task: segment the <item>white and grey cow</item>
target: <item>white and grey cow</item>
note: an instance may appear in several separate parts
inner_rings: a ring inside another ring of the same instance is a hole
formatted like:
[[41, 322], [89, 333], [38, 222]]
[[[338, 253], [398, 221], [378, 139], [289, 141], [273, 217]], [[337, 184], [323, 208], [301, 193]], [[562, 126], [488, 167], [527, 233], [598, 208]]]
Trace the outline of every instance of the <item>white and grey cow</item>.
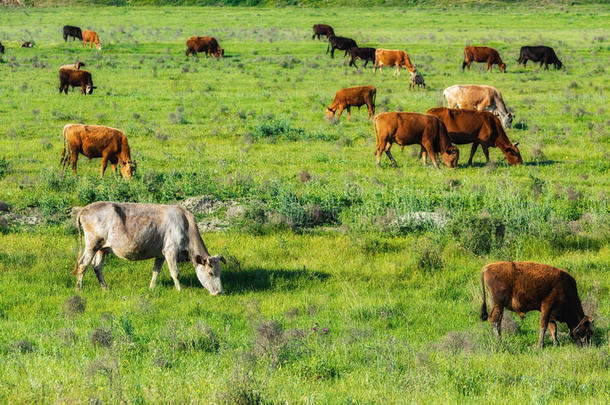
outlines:
[[447, 107], [451, 108], [468, 109], [473, 109], [481, 111], [488, 111], [499, 117], [504, 128], [510, 129], [514, 118], [512, 113], [508, 111], [500, 91], [494, 87], [486, 85], [454, 85], [447, 88], [443, 91], [443, 96], [446, 101]]
[[[129, 261], [142, 260], [154, 258], [153, 272], [150, 288], [154, 288], [164, 261], [166, 259], [176, 289], [180, 291], [177, 262], [191, 261], [201, 284], [214, 296], [222, 292], [220, 262], [227, 263], [221, 255], [210, 256], [200, 235], [194, 216], [182, 207], [174, 205], [102, 202], [96, 202], [82, 208], [78, 214], [76, 224], [79, 231], [79, 255], [74, 272], [77, 277], [76, 289], [82, 289], [83, 277], [87, 267], [91, 264], [103, 289], [107, 288], [102, 271], [103, 262], [107, 254], [112, 253]], [[85, 240], [84, 253], [82, 249], [82, 233]]]

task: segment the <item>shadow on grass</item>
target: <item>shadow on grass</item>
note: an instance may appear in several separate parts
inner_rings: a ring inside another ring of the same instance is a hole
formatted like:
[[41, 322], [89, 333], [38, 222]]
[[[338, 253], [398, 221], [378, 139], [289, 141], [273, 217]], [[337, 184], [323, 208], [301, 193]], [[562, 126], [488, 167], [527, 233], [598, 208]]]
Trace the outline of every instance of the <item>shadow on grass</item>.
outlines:
[[[224, 290], [226, 294], [241, 294], [249, 292], [272, 290], [292, 290], [299, 289], [311, 284], [323, 282], [331, 276], [327, 273], [313, 270], [304, 269], [298, 270], [276, 269], [268, 269], [255, 267], [238, 270], [224, 270], [221, 277]], [[193, 269], [179, 275], [181, 285], [186, 288], [203, 288], [200, 283]], [[173, 286], [172, 278], [160, 280], [160, 284], [168, 288]]]

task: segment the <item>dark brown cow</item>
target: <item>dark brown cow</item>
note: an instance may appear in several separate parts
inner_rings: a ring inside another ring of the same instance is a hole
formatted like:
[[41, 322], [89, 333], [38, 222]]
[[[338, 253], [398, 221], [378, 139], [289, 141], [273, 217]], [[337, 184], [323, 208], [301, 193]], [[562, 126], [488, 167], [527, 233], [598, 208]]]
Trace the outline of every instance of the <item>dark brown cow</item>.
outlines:
[[[483, 293], [483, 301], [480, 318], [483, 322], [489, 318], [497, 338], [500, 337], [503, 312], [505, 308], [518, 314], [523, 319], [526, 313], [533, 310], [541, 311], [539, 340], [538, 347], [542, 348], [544, 343], [544, 335], [548, 326], [554, 345], [558, 345], [557, 336], [557, 322], [566, 322], [569, 328], [572, 340], [581, 345], [589, 342], [594, 331], [592, 319], [585, 315], [579, 298], [575, 279], [565, 271], [548, 265], [531, 262], [499, 262], [483, 266], [481, 273], [481, 285]], [[487, 311], [485, 285], [489, 290], [492, 298], [493, 306], [490, 316]]]
[[365, 47], [362, 48], [358, 47], [353, 47], [349, 49], [351, 59], [348, 66], [353, 66], [357, 68], [357, 66], [355, 62], [357, 59], [361, 59], [365, 61], [364, 66], [365, 68], [369, 61], [375, 63], [375, 56], [376, 50], [375, 48]]
[[372, 118], [375, 113], [375, 108], [376, 88], [372, 86], [362, 86], [358, 87], [346, 88], [339, 90], [336, 94], [332, 104], [326, 109], [326, 113], [329, 118], [335, 116], [335, 113], [338, 109], [338, 114], [337, 119], [339, 119], [344, 109], [347, 109], [348, 115], [348, 121], [350, 120], [351, 106], [360, 107], [366, 104], [368, 108], [368, 118]]
[[479, 144], [481, 145], [488, 164], [489, 162], [489, 147], [497, 147], [503, 152], [506, 158], [511, 165], [523, 164], [519, 149], [517, 148], [518, 142], [513, 145], [507, 137], [498, 118], [490, 112], [464, 109], [451, 109], [443, 107], [429, 109], [426, 113], [433, 115], [440, 119], [445, 125], [452, 142], [457, 145], [472, 143], [471, 153], [467, 165], [471, 165], [474, 154]]
[[471, 63], [473, 62], [487, 63], [487, 70], [491, 70], [493, 65], [497, 64], [501, 72], [506, 72], [506, 65], [502, 61], [497, 50], [489, 47], [483, 47], [469, 46], [464, 49], [464, 59], [462, 67], [463, 71], [466, 66], [470, 69]]
[[443, 162], [449, 167], [456, 168], [459, 156], [459, 151], [457, 147], [453, 146], [442, 121], [431, 115], [403, 112], [389, 112], [378, 114], [373, 121], [377, 144], [376, 152], [377, 160], [377, 167], [380, 167], [381, 155], [385, 151], [393, 166], [398, 167], [390, 151], [392, 143], [397, 143], [402, 149], [405, 145], [420, 144], [431, 158], [434, 165], [438, 169], [437, 152], [441, 153]]
[[348, 52], [351, 48], [358, 47], [357, 43], [353, 39], [332, 35], [328, 37], [329, 41], [326, 52], [328, 55], [329, 49], [331, 54], [331, 58], [334, 58], [334, 53], [335, 49], [344, 50], [345, 52], [344, 56], [346, 56]]
[[217, 40], [213, 37], [205, 36], [206, 37], [194, 36], [187, 40], [186, 45], [187, 45], [186, 56], [193, 55], [198, 56], [197, 54], [201, 52], [206, 52], [206, 57], [213, 56], [217, 58], [224, 57], [224, 50], [219, 45]]
[[60, 83], [59, 90], [60, 94], [64, 91], [67, 95], [69, 86], [76, 87], [81, 87], [82, 94], [92, 94], [94, 89], [98, 87], [93, 86], [92, 79], [90, 72], [84, 70], [69, 68], [60, 68], [59, 75]]
[[312, 39], [315, 39], [316, 35], [319, 40], [321, 39], [319, 38], [323, 35], [327, 37], [327, 39], [332, 35], [334, 35], [334, 31], [332, 27], [328, 25], [324, 24], [317, 24], [313, 26], [314, 35], [313, 33]]
[[[64, 170], [70, 162], [74, 173], [77, 174], [76, 168], [79, 153], [90, 159], [95, 158], [102, 158], [101, 174], [102, 178], [105, 171], [109, 161], [115, 174], [116, 173], [117, 164], [121, 166], [120, 174], [128, 179], [131, 179], [136, 170], [136, 162], [131, 160], [130, 149], [125, 133], [117, 129], [104, 126], [95, 125], [67, 124], [63, 130], [63, 136], [64, 146], [60, 163]], [[68, 141], [68, 152], [66, 155], [66, 141]]]

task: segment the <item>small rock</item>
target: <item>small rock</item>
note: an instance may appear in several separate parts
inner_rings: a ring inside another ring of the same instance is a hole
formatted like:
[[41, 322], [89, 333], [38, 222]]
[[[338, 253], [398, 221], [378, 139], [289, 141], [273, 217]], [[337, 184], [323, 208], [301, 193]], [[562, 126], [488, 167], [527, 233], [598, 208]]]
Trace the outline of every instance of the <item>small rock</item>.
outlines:
[[189, 211], [194, 214], [210, 214], [225, 206], [226, 204], [219, 200], [210, 196], [203, 195], [199, 196], [195, 196], [187, 199], [178, 204], [183, 207]]
[[0, 201], [0, 212], [7, 212], [11, 210], [12, 209], [11, 205], [3, 201]]
[[199, 232], [213, 232], [223, 230], [229, 227], [229, 223], [225, 221], [221, 220], [217, 218], [208, 218], [198, 224]]
[[227, 209], [226, 215], [228, 219], [240, 219], [244, 217], [246, 212], [245, 206], [241, 205], [233, 205]]

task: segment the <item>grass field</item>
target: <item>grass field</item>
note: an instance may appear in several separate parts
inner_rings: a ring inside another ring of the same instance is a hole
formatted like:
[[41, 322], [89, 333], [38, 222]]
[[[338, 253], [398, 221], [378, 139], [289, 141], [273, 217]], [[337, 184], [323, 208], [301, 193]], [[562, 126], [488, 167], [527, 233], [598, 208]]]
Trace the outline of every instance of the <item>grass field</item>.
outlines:
[[[610, 399], [610, 311], [609, 116], [610, 8], [606, 5], [497, 6], [342, 9], [148, 8], [37, 8], [0, 10], [0, 40], [6, 48], [0, 67], [0, 199], [13, 205], [13, 212], [0, 218], [0, 403], [236, 403], [607, 403]], [[101, 200], [171, 203], [199, 195], [243, 206], [243, 216], [228, 216], [226, 206], [211, 214], [197, 213], [200, 222], [224, 221], [225, 229], [202, 233], [210, 252], [228, 258], [222, 277], [226, 295], [211, 297], [199, 284], [190, 263], [181, 266], [182, 293], [177, 293], [165, 266], [155, 291], [148, 290], [153, 262], [128, 262], [112, 257], [105, 264], [108, 292], [101, 291], [91, 269], [85, 276], [85, 288], [75, 300], [73, 269], [78, 249], [70, 208]], [[338, 88], [366, 84], [377, 86], [377, 111], [424, 111], [441, 103], [442, 90], [452, 84], [488, 84], [499, 88], [516, 118], [507, 136], [519, 145], [525, 165], [511, 168], [497, 149], [490, 150], [493, 164], [487, 165], [479, 148], [473, 168], [464, 166], [471, 146], [462, 146], [459, 169], [423, 167], [416, 157], [420, 147], [393, 151], [400, 168], [392, 170], [386, 158], [376, 170], [374, 133], [365, 108], [333, 125], [323, 117]], [[539, 315], [531, 312], [523, 324], [507, 313], [503, 339], [495, 343], [489, 324], [478, 321], [481, 294], [478, 273], [484, 264], [499, 260], [532, 260], [562, 267], [575, 276], [587, 314], [595, 318], [594, 345], [582, 349], [571, 344], [564, 323], [560, 326], [560, 346], [536, 350]], [[132, 182], [99, 174], [100, 160], [79, 159], [79, 177], [59, 171], [63, 125], [76, 122], [107, 125], [125, 131], [139, 170]], [[408, 73], [395, 78], [388, 69], [374, 75], [371, 68], [350, 69], [341, 53], [325, 56], [326, 42], [311, 39], [313, 23], [330, 23], [338, 34], [354, 38], [360, 46], [406, 49], [427, 83], [426, 90], [408, 91]], [[58, 66], [84, 60], [97, 88], [92, 96], [58, 94]], [[465, 45], [487, 45], [499, 49], [508, 73], [484, 72], [482, 64], [462, 73], [462, 52]], [[559, 71], [516, 66], [520, 45], [552, 45], [566, 68]], [[225, 59], [185, 58], [185, 40], [192, 35], [214, 35], [225, 50]], [[62, 39], [61, 27], [67, 23], [98, 31], [104, 50], [90, 50]], [[19, 48], [21, 41], [35, 41], [34, 49]], [[438, 220], [420, 221], [417, 212]]]

